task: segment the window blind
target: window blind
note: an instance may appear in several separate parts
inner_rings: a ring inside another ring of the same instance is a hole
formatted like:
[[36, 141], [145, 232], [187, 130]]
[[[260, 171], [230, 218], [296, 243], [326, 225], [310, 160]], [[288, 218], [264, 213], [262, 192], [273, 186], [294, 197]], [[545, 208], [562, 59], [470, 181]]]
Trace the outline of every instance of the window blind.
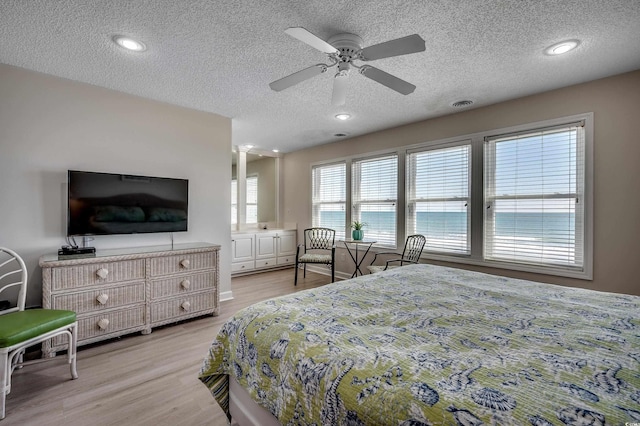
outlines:
[[346, 164], [343, 162], [334, 164], [317, 166], [312, 168], [312, 225], [315, 227], [326, 227], [336, 230], [336, 238], [344, 238], [346, 225]]
[[470, 185], [469, 181], [471, 145], [426, 150], [410, 153], [408, 157], [407, 174], [407, 201], [408, 205], [407, 220], [407, 234], [423, 234], [426, 238], [425, 250], [453, 254], [470, 254], [470, 201]]
[[582, 122], [518, 134], [485, 138], [484, 192], [485, 196], [484, 240], [484, 259], [539, 265], [582, 268], [584, 264], [584, 225], [585, 213], [584, 198], [585, 182], [584, 178], [585, 138]]
[[396, 154], [388, 156], [359, 160], [352, 162], [352, 219], [367, 223], [364, 229], [365, 239], [376, 240], [378, 245], [396, 247], [397, 201], [397, 176], [398, 158]]
[[246, 196], [246, 223], [258, 223], [258, 177], [256, 176], [246, 177], [246, 185], [247, 189]]

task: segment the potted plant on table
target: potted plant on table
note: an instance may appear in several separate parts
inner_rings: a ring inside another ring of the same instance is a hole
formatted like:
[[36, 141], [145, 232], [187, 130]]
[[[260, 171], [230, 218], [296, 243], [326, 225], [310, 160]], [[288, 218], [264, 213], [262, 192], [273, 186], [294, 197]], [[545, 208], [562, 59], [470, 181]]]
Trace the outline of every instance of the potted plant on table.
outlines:
[[362, 240], [364, 238], [364, 234], [363, 227], [367, 225], [366, 223], [362, 222], [356, 220], [351, 223], [351, 228], [353, 229], [352, 234], [352, 239], [358, 241]]

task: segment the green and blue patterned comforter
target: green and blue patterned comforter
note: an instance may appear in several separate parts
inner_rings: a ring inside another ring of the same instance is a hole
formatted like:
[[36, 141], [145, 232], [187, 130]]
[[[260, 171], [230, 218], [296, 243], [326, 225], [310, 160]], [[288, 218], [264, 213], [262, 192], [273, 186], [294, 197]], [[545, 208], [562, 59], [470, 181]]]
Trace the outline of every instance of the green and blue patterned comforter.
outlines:
[[414, 265], [366, 276], [262, 302], [242, 310], [224, 324], [211, 347], [198, 377], [207, 385], [223, 408], [227, 409], [228, 377], [233, 375], [257, 403], [267, 408], [284, 425], [536, 425], [622, 425], [640, 422], [640, 297], [549, 285], [429, 265]]

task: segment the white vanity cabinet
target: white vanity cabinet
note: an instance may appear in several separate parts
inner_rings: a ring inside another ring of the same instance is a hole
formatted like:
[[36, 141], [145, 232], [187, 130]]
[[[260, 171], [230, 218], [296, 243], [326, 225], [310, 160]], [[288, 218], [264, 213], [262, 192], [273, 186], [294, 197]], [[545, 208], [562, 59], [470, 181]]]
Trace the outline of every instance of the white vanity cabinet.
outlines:
[[[263, 231], [252, 234], [233, 234], [232, 239], [233, 260], [232, 267], [232, 274], [239, 274], [247, 272], [256, 272], [271, 268], [287, 266], [295, 263], [295, 259], [297, 235], [296, 230], [274, 230], [272, 231]], [[242, 252], [237, 248], [240, 245], [254, 248], [251, 259], [241, 256], [250, 253], [248, 249]], [[252, 238], [254, 243], [247, 241]]]
[[237, 273], [255, 269], [255, 234], [251, 233], [252, 234], [236, 234], [232, 235], [232, 243], [231, 247], [232, 253], [232, 273]]

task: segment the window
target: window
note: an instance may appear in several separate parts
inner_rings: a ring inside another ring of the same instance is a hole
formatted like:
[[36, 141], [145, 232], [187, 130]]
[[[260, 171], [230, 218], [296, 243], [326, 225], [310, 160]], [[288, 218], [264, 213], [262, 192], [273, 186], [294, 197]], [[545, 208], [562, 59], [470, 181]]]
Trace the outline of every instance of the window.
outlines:
[[585, 140], [583, 122], [556, 127], [486, 138], [484, 150], [485, 165], [484, 172], [485, 207], [484, 228], [484, 259], [534, 265], [556, 266], [581, 269], [584, 265], [585, 183]]
[[401, 249], [407, 236], [413, 234], [424, 234], [427, 241], [422, 255], [425, 259], [586, 279], [592, 279], [593, 267], [593, 113], [582, 114], [428, 142], [392, 150], [337, 159], [331, 164], [313, 165], [313, 226], [325, 226], [336, 229], [338, 238], [344, 238], [350, 221], [366, 222], [365, 238], [377, 241], [374, 247]]
[[376, 240], [378, 245], [391, 246], [395, 248], [396, 242], [397, 199], [398, 157], [395, 155], [352, 161], [352, 200], [353, 206], [351, 219], [366, 223], [365, 232], [366, 238]]
[[233, 225], [237, 224], [237, 180], [233, 179], [231, 182], [231, 224]]
[[469, 180], [471, 145], [467, 145], [423, 150], [407, 154], [407, 234], [423, 234], [426, 238], [425, 250], [429, 251], [452, 254], [470, 254], [470, 184]]
[[346, 225], [346, 165], [344, 162], [335, 164], [316, 166], [312, 168], [312, 226], [317, 227], [326, 227], [336, 230], [336, 238], [344, 238]]
[[[246, 177], [246, 212], [245, 223], [257, 223], [258, 221], [257, 217], [258, 207], [257, 201], [258, 187], [258, 176]], [[238, 200], [237, 196], [238, 192], [238, 184], [236, 179], [231, 180], [231, 225], [237, 224], [238, 204]]]
[[246, 223], [258, 223], [258, 177], [256, 176], [246, 177]]

